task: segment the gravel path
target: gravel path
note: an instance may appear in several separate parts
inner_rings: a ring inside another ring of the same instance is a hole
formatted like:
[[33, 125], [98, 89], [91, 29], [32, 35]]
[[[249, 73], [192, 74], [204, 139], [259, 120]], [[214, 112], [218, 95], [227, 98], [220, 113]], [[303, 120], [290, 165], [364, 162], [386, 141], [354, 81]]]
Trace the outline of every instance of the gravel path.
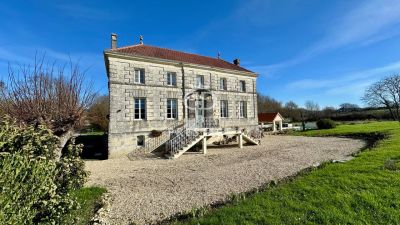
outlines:
[[208, 148], [208, 155], [197, 154], [186, 154], [175, 160], [169, 160], [153, 158], [130, 161], [126, 158], [101, 161], [86, 161], [86, 167], [91, 173], [88, 185], [104, 186], [110, 191], [113, 199], [110, 209], [110, 224], [128, 224], [132, 222], [140, 224], [149, 224], [166, 218], [178, 212], [188, 212], [194, 207], [204, 206], [227, 198], [230, 194], [244, 192], [260, 186], [272, 180], [280, 179], [293, 174], [316, 163], [335, 159], [339, 160], [357, 151], [365, 145], [365, 141], [343, 138], [334, 138], [282, 136], [267, 136], [262, 141], [262, 146], [245, 146], [242, 150], [235, 146], [220, 148]]

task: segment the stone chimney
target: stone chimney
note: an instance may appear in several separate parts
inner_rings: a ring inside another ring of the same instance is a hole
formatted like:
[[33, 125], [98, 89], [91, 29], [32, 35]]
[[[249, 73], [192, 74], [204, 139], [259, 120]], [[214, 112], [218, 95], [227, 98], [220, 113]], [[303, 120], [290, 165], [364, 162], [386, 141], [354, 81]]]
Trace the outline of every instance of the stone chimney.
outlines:
[[116, 49], [117, 47], [117, 34], [113, 33], [111, 35], [111, 49]]
[[234, 59], [233, 62], [235, 65], [240, 66], [240, 59], [236, 58], [238, 59]]

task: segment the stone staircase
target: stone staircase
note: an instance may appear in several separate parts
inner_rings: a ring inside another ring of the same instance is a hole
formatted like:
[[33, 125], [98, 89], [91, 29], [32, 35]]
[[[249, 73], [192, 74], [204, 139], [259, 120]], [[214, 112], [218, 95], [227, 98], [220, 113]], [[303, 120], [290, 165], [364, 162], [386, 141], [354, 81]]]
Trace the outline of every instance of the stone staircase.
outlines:
[[257, 128], [254, 129], [249, 131], [243, 131], [242, 134], [243, 139], [247, 142], [253, 144], [257, 145], [261, 144], [261, 138], [264, 136], [262, 131], [261, 131]]
[[142, 155], [150, 153], [157, 149], [163, 145], [168, 141], [171, 139], [171, 134], [180, 130], [184, 125], [184, 124], [178, 121], [178, 122], [172, 125], [170, 129], [162, 131], [161, 135], [147, 140], [144, 147], [140, 147], [136, 149], [132, 152], [128, 154], [128, 158], [134, 158], [138, 155]]
[[167, 152], [166, 157], [171, 159], [175, 159], [179, 157], [184, 153], [187, 151], [204, 138], [203, 134], [197, 131], [184, 127], [177, 132], [176, 133], [172, 135], [174, 136], [166, 143], [166, 148]]

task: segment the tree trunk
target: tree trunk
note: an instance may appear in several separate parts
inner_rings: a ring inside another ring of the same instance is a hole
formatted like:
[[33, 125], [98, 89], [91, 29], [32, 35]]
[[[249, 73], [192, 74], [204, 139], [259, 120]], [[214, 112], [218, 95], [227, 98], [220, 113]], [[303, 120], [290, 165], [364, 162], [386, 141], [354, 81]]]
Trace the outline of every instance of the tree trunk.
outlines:
[[60, 159], [62, 155], [62, 151], [65, 146], [68, 142], [73, 136], [75, 132], [74, 129], [71, 129], [64, 133], [59, 137], [59, 143], [58, 147], [55, 151], [55, 158], [57, 161], [60, 160]]

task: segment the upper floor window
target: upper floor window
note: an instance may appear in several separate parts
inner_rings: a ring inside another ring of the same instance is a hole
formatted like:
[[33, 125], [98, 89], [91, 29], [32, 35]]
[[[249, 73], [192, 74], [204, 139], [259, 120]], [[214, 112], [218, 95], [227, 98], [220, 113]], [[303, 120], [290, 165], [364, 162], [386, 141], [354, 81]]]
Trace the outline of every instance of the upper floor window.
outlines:
[[246, 82], [242, 80], [241, 79], [239, 86], [240, 84], [239, 90], [242, 92], [246, 92]]
[[227, 82], [226, 78], [220, 78], [220, 90], [227, 90]]
[[220, 103], [220, 117], [223, 118], [227, 118], [228, 116], [228, 102], [225, 100], [221, 100]]
[[172, 86], [176, 86], [176, 73], [172, 72], [168, 72], [167, 75], [167, 85]]
[[197, 75], [196, 78], [196, 87], [199, 88], [204, 88], [204, 76], [202, 75]]
[[143, 69], [135, 69], [134, 78], [134, 83], [143, 84], [145, 83], [145, 70]]
[[243, 101], [240, 101], [239, 108], [239, 118], [247, 118], [247, 102]]
[[134, 107], [134, 119], [140, 120], [142, 119], [146, 119], [146, 99], [144, 98], [135, 98], [134, 101], [135, 102]]
[[175, 99], [167, 99], [167, 118], [170, 119], [177, 119], [177, 100]]

